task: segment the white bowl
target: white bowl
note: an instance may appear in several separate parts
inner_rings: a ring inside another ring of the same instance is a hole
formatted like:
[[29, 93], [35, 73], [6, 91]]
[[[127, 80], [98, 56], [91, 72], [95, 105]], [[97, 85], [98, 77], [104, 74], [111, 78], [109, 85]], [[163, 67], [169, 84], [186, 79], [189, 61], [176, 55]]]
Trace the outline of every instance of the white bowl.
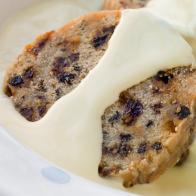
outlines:
[[[61, 170], [41, 158], [36, 154], [28, 150], [8, 135], [4, 128], [0, 126], [0, 196], [50, 196], [59, 195], [57, 196], [66, 195], [73, 196], [77, 195], [94, 196], [98, 196], [102, 195], [113, 196], [133, 195], [134, 194], [103, 186], [80, 177], [73, 174], [68, 171]], [[5, 28], [4, 24], [17, 13], [24, 8], [29, 6], [34, 3], [39, 2], [43, 2], [43, 0], [0, 0], [0, 37], [1, 39], [1, 31]], [[165, 178], [162, 178], [161, 183], [156, 184], [153, 188], [160, 192], [162, 189], [166, 189], [170, 193], [174, 193], [174, 195], [179, 195], [181, 191], [185, 194], [189, 189], [194, 191], [195, 189], [192, 184], [190, 186], [188, 181], [184, 185], [184, 181], [180, 179], [175, 183], [171, 183], [176, 180], [175, 175], [180, 171], [176, 170], [169, 175], [167, 173]], [[30, 35], [26, 35], [25, 28], [23, 34], [27, 39], [18, 36], [17, 49], [3, 51], [6, 57], [6, 52], [10, 52], [12, 57], [4, 60], [7, 63], [2, 70], [0, 66], [0, 76], [5, 69], [7, 65], [11, 63], [20, 52], [24, 45], [30, 41], [26, 40], [33, 40], [37, 34], [51, 29], [47, 29], [46, 30], [44, 25]], [[87, 6], [89, 11], [95, 10], [95, 9], [101, 6], [101, 0], [76, 0]], [[150, 191], [152, 185], [144, 185], [149, 187], [140, 192], [146, 192], [144, 191], [146, 190]], [[188, 180], [189, 176], [186, 176], [186, 171], [183, 171], [182, 176]], [[3, 98], [3, 94], [0, 89], [0, 99]], [[58, 26], [56, 26], [51, 23], [51, 28], [57, 28]], [[61, 20], [59, 20], [59, 27], [63, 24]], [[196, 155], [192, 154], [195, 155], [191, 157], [196, 161]], [[6, 46], [6, 40], [3, 40], [3, 44]], [[0, 79], [0, 88], [3, 82]], [[73, 17], [77, 15], [77, 13], [73, 13]], [[189, 167], [195, 168], [194, 164]], [[0, 65], [2, 60], [0, 54]], [[5, 32], [9, 34], [9, 29]], [[0, 44], [2, 44], [2, 40], [0, 39]], [[137, 189], [141, 189], [137, 185]], [[71, 0], [63, 0], [66, 1], [73, 1]], [[15, 28], [18, 26], [15, 23]], [[134, 190], [132, 188], [128, 191]], [[11, 46], [15, 48], [15, 45]]]

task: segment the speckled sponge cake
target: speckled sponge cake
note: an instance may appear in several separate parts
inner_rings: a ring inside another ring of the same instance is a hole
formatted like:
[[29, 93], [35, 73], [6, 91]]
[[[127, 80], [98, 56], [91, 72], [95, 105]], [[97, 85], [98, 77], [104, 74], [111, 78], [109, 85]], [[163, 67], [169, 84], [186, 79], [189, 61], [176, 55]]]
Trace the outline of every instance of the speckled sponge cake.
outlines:
[[[118, 100], [106, 109], [102, 117], [102, 130], [103, 136], [102, 155], [98, 171], [101, 177], [108, 177], [119, 176], [124, 179], [124, 185], [128, 187], [138, 183], [149, 183], [160, 175], [169, 168], [182, 161], [187, 154], [189, 146], [193, 138], [195, 121], [196, 71], [189, 66], [178, 65], [179, 67], [168, 70], [161, 70], [154, 76], [128, 89], [121, 93]], [[120, 19], [121, 14], [120, 11], [104, 11], [87, 15], [71, 22], [59, 30], [50, 32], [40, 36], [33, 44], [28, 45], [12, 66], [8, 70], [5, 78], [4, 91], [12, 100], [17, 111], [21, 113], [28, 121], [35, 121], [41, 119], [52, 105], [60, 98], [73, 90], [81, 81], [98, 63], [107, 48], [108, 42]]]
[[195, 122], [195, 111], [196, 77], [196, 70], [193, 70], [189, 67], [179, 67], [171, 70], [157, 72], [157, 75], [121, 93], [118, 100], [112, 105], [107, 108], [102, 118], [102, 130], [103, 134], [102, 157], [99, 167], [99, 172], [101, 176], [122, 176], [124, 179], [124, 185], [128, 187], [138, 183], [148, 183], [154, 180], [168, 168], [176, 164], [180, 165], [187, 155], [189, 146], [193, 139]]
[[10, 96], [17, 110], [29, 121], [36, 121], [43, 117], [56, 100], [65, 95], [75, 88], [88, 73], [98, 62], [106, 50], [108, 41], [112, 34], [120, 18], [120, 12], [104, 11], [103, 12], [91, 14], [77, 19], [66, 25], [61, 29], [57, 31], [53, 31], [40, 36], [34, 43], [27, 46], [22, 54], [18, 58], [16, 62], [9, 69], [6, 76], [4, 88], [5, 93]]

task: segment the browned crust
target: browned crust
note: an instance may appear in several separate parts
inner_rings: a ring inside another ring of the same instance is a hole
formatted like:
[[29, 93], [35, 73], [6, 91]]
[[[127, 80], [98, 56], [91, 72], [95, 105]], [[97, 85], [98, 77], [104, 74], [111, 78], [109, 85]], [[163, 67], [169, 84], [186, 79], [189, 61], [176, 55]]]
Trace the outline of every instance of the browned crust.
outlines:
[[150, 0], [105, 0], [103, 5], [103, 9], [106, 10], [118, 10], [131, 8], [132, 9], [141, 8], [145, 6], [148, 2]]
[[66, 34], [67, 33], [79, 23], [81, 23], [81, 21], [85, 20], [89, 22], [94, 21], [98, 21], [107, 16], [108, 15], [112, 15], [117, 18], [116, 19], [116, 20], [120, 20], [119, 19], [121, 15], [121, 12], [117, 10], [113, 11], [115, 10], [111, 11], [107, 10], [108, 11], [101, 11], [88, 14], [80, 17], [71, 21], [64, 26], [55, 31], [47, 32], [41, 35], [39, 35], [33, 43], [27, 45], [25, 48], [23, 52], [27, 52], [26, 51], [32, 48], [39, 42], [47, 37], [50, 38], [51, 36], [51, 38], [56, 36], [56, 34], [64, 32], [62, 33]]

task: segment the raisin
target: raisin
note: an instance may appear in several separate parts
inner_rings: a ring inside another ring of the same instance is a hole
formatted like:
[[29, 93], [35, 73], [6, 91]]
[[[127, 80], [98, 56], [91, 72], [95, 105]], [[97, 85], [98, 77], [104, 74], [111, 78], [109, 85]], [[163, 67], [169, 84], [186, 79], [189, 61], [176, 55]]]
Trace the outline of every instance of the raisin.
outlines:
[[154, 123], [152, 120], [149, 120], [146, 125], [147, 128], [151, 127]]
[[105, 27], [102, 29], [102, 33], [93, 39], [92, 43], [94, 47], [94, 48], [98, 48], [104, 44], [108, 39], [113, 32], [114, 32], [115, 26], [110, 26], [112, 27]]
[[33, 117], [33, 108], [25, 107], [27, 108], [22, 108], [20, 111], [21, 115], [25, 117], [27, 120], [32, 121]]
[[151, 147], [155, 150], [157, 151], [162, 149], [162, 145], [161, 142], [155, 142]]
[[176, 113], [176, 114], [180, 120], [181, 120], [188, 117], [191, 113], [188, 107], [184, 106], [181, 106], [180, 109], [180, 111]]
[[142, 154], [146, 152], [147, 147], [147, 143], [141, 143], [139, 146], [138, 151], [137, 149], [137, 153]]
[[62, 57], [56, 57], [54, 63], [53, 62], [54, 66], [60, 66], [65, 67], [69, 65], [69, 64], [66, 58]]
[[125, 113], [127, 114], [131, 114], [132, 116], [136, 117], [142, 114], [143, 110], [143, 106], [139, 101], [135, 100], [129, 100], [126, 105], [125, 109]]
[[119, 147], [118, 152], [120, 155], [120, 156], [125, 157], [129, 156], [127, 155], [132, 151], [132, 147], [131, 149], [130, 145], [123, 143], [121, 143]]
[[75, 74], [69, 73], [63, 73], [65, 74], [60, 74], [59, 77], [58, 76], [60, 82], [65, 83], [65, 82], [70, 85], [72, 85], [72, 81], [75, 79]]
[[23, 85], [23, 81], [24, 82], [22, 77], [19, 75], [15, 75], [17, 76], [14, 76], [11, 78], [9, 83], [11, 83], [9, 84], [15, 87], [17, 87], [21, 85], [22, 83]]
[[121, 116], [119, 112], [117, 110], [114, 115], [109, 118], [108, 122], [113, 123], [118, 122]]
[[38, 112], [40, 117], [43, 117], [46, 112], [46, 106], [39, 106], [38, 108]]
[[43, 39], [36, 44], [36, 46], [34, 46], [31, 50], [30, 48], [30, 52], [31, 52], [35, 55], [37, 56], [42, 49], [43, 49], [46, 44], [48, 40], [48, 38], [44, 38], [46, 39]]
[[96, 49], [97, 48], [103, 45], [106, 41], [109, 35], [107, 33], [106, 35], [100, 36], [95, 37], [93, 40], [93, 45]]
[[125, 110], [123, 114], [123, 119], [122, 117], [123, 122], [127, 125], [131, 125], [136, 119], [138, 117], [143, 113], [143, 105], [137, 100], [129, 99], [125, 105]]
[[62, 57], [56, 57], [53, 63], [53, 67], [52, 71], [55, 76], [59, 76], [57, 75], [64, 73], [64, 67], [69, 66], [69, 63], [66, 58]]
[[78, 53], [72, 53], [69, 57], [69, 58], [72, 63], [78, 61], [79, 59], [80, 54]]
[[120, 135], [120, 139], [122, 143], [124, 143], [130, 141], [132, 139], [132, 135], [131, 134], [127, 134], [121, 133]]
[[23, 74], [23, 77], [27, 79], [29, 79], [33, 78], [34, 74], [34, 72], [32, 68], [28, 68]]
[[74, 70], [78, 72], [82, 71], [81, 70], [81, 67], [77, 66], [74, 66]]
[[159, 71], [155, 77], [155, 78], [157, 81], [161, 81], [165, 84], [168, 84], [171, 79], [173, 79], [173, 74], [165, 72], [166, 71]]
[[55, 94], [56, 94], [59, 99], [62, 94], [62, 90], [63, 89], [59, 88], [55, 90]]
[[163, 108], [163, 104], [161, 103], [157, 103], [153, 105], [152, 108], [156, 114], [160, 114], [160, 109]]

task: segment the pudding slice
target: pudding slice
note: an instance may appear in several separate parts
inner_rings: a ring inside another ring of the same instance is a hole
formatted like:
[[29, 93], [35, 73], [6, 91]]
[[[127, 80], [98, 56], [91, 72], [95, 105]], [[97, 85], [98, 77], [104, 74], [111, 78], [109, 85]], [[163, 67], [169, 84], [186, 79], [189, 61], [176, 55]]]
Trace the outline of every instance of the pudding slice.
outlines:
[[34, 43], [28, 45], [12, 66], [8, 70], [5, 78], [4, 91], [12, 100], [17, 111], [25, 118], [29, 121], [36, 121], [42, 118], [46, 114], [48, 110], [58, 99], [67, 94], [77, 87], [81, 80], [86, 77], [90, 70], [96, 66], [107, 48], [108, 42], [114, 30], [120, 19], [121, 11], [103, 11], [101, 12], [95, 13], [84, 16], [69, 23], [59, 30], [46, 33], [38, 37]]
[[187, 67], [179, 67], [164, 71], [159, 71], [156, 75], [137, 85], [132, 87], [121, 93], [118, 100], [106, 109], [102, 117], [102, 131], [103, 135], [102, 152], [102, 156], [99, 168], [99, 174], [104, 177], [121, 176], [124, 180], [124, 186], [129, 187], [138, 183], [142, 184], [151, 182], [158, 177], [170, 167], [181, 164], [187, 155], [189, 146], [192, 141], [194, 132], [195, 120], [196, 70], [186, 66]]

